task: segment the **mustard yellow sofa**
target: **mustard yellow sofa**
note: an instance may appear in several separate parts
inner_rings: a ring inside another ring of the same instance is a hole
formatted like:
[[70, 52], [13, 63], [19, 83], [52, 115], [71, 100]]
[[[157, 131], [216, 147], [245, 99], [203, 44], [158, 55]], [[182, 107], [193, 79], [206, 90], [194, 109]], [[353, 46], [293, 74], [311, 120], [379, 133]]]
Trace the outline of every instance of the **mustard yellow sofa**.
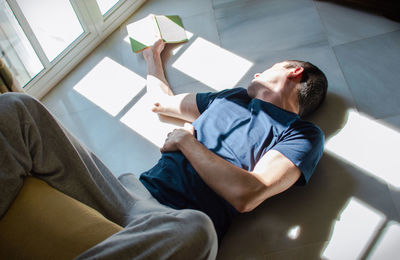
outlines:
[[103, 240], [122, 229], [122, 227], [112, 222], [107, 219], [94, 209], [70, 197], [51, 187], [40, 179], [32, 177], [26, 177], [24, 181], [24, 185], [4, 216], [0, 220], [0, 259], [72, 259]]

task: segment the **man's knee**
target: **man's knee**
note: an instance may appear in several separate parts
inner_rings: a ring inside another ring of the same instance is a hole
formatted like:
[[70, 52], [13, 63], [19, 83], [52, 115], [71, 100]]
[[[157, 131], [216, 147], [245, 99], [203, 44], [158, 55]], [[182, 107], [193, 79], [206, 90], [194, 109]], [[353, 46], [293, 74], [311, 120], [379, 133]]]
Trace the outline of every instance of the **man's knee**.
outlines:
[[3, 112], [3, 114], [7, 112], [8, 113], [16, 112], [21, 110], [21, 108], [24, 109], [28, 106], [36, 105], [39, 104], [39, 101], [32, 97], [26, 94], [22, 93], [7, 92], [9, 93], [0, 94], [0, 103], [1, 109]]
[[11, 104], [21, 101], [23, 102], [27, 100], [35, 100], [34, 98], [26, 94], [22, 93], [10, 92], [6, 92], [8, 93], [1, 94], [0, 97], [0, 103], [4, 103]]
[[218, 241], [216, 233], [212, 222], [210, 218], [205, 214], [199, 211], [191, 210], [183, 210], [179, 216], [183, 219], [182, 223], [183, 227], [183, 234], [180, 234], [185, 237], [186, 241], [193, 252], [196, 259], [215, 259], [218, 247]]

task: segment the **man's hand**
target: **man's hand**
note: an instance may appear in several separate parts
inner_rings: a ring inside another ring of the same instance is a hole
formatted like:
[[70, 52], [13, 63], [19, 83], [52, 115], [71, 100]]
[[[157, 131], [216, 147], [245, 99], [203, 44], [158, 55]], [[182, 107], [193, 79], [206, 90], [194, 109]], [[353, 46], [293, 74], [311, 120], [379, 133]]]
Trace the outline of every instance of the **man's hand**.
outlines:
[[187, 123], [185, 123], [183, 128], [179, 128], [174, 130], [168, 134], [164, 144], [162, 148], [160, 150], [162, 153], [167, 152], [173, 152], [178, 151], [180, 150], [179, 145], [183, 144], [184, 142], [188, 141], [192, 138], [196, 138], [194, 136], [194, 128], [191, 124]]
[[168, 115], [166, 107], [159, 102], [157, 102], [153, 104], [152, 112], [160, 114]]
[[162, 39], [159, 39], [159, 40], [155, 42], [153, 46], [149, 47], [148, 47], [144, 50], [143, 51], [143, 55], [146, 61], [147, 60], [152, 59], [156, 56], [160, 56], [161, 52], [163, 51], [166, 44]]

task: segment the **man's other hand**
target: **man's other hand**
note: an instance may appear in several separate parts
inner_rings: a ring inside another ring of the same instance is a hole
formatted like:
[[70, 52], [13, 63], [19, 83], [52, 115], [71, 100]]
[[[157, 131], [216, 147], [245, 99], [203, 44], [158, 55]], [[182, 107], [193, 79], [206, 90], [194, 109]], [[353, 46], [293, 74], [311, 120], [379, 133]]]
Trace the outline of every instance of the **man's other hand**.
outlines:
[[183, 128], [178, 128], [174, 130], [168, 134], [164, 144], [161, 148], [160, 150], [162, 153], [167, 152], [171, 152], [180, 151], [179, 146], [184, 144], [183, 143], [189, 140], [194, 138], [194, 127], [189, 123], [185, 123]]

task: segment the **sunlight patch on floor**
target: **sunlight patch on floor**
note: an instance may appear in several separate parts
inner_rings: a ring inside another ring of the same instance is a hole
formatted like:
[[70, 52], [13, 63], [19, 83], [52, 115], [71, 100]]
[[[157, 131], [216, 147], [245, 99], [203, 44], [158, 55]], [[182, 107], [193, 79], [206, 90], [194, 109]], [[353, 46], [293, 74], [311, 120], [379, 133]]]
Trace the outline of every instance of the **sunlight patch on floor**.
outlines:
[[291, 238], [289, 239], [293, 240], [297, 239], [300, 235], [301, 231], [301, 227], [298, 225], [291, 227], [288, 232], [287, 234], [288, 238]]
[[345, 160], [364, 170], [378, 178], [383, 180], [397, 188], [400, 188], [400, 177], [398, 164], [400, 148], [400, 134], [399, 132], [380, 123], [367, 116], [354, 111], [349, 111], [348, 120], [346, 124], [337, 135], [332, 137], [327, 143], [325, 149], [339, 156]]
[[252, 67], [253, 63], [206, 40], [204, 38], [198, 37], [171, 66], [206, 85], [216, 90], [220, 90], [228, 88], [233, 88], [248, 71]]
[[113, 116], [117, 115], [146, 85], [146, 80], [140, 76], [109, 58], [105, 57], [83, 78], [74, 86], [74, 90], [75, 90], [108, 113]]
[[168, 133], [175, 129], [175, 128], [183, 126], [183, 121], [177, 119], [167, 118], [161, 118], [161, 121], [157, 114], [151, 111], [154, 101], [154, 97], [150, 94], [147, 93], [138, 101], [132, 109], [131, 109], [122, 117], [120, 121], [158, 147], [162, 147], [166, 138]]
[[369, 257], [369, 259], [373, 260], [390, 259], [396, 259], [398, 258], [398, 254], [400, 237], [400, 225], [399, 223], [394, 221], [390, 221], [387, 226], [378, 244], [374, 249], [372, 253]]
[[374, 236], [385, 220], [384, 215], [356, 198], [352, 197], [349, 200], [347, 205], [343, 209], [332, 229], [332, 234], [327, 246], [321, 255], [327, 259], [360, 259], [374, 237]]

